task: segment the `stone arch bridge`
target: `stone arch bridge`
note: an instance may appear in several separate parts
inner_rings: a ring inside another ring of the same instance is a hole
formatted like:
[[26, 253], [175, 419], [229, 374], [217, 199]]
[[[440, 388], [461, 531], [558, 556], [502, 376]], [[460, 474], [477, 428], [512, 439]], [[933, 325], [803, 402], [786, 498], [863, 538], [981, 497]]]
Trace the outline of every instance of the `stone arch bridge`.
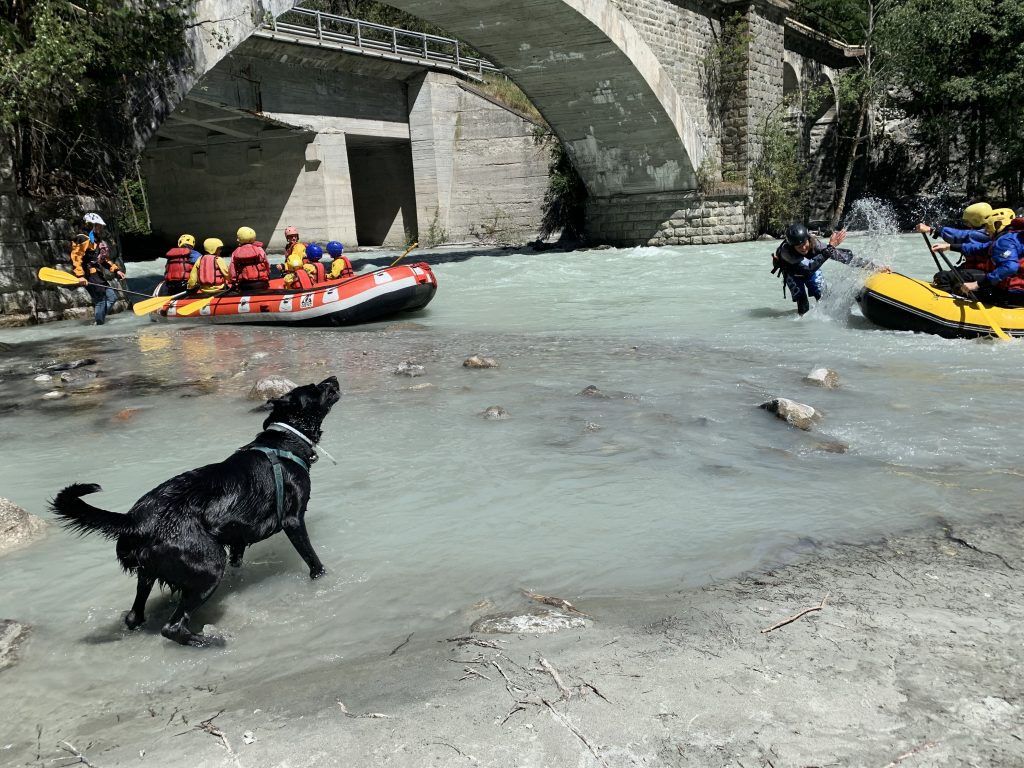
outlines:
[[[569, 152], [589, 191], [587, 229], [594, 238], [618, 244], [661, 244], [736, 241], [751, 237], [746, 174], [759, 153], [759, 132], [769, 114], [782, 107], [784, 94], [808, 85], [834, 82], [836, 70], [853, 64], [859, 51], [827, 38], [790, 19], [786, 0], [425, 0], [390, 0], [389, 4], [442, 27], [482, 52], [527, 94]], [[299, 4], [286, 0], [201, 0], [196, 6], [192, 40], [195, 67], [180, 80], [174, 98], [182, 99], [198, 81], [262, 24]], [[827, 215], [833, 174], [830, 129], [836, 111], [829, 104], [802, 127], [806, 156], [819, 176], [817, 214]], [[723, 21], [737, 14], [747, 21], [746, 70], [726, 98], [715, 92], [714, 51], [723, 34]], [[161, 116], [137, 127], [141, 145], [159, 129]], [[177, 106], [169, 102], [158, 114]]]

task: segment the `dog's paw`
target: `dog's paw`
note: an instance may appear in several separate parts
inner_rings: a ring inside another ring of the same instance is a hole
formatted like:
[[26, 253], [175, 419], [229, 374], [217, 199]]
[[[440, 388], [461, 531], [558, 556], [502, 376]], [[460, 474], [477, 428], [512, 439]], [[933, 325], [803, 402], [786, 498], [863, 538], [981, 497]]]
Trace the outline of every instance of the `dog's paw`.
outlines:
[[310, 570], [310, 578], [314, 580], [323, 576], [326, 574], [326, 570], [323, 566], [319, 566]]
[[135, 630], [145, 623], [145, 615], [138, 615], [133, 611], [129, 611], [124, 617], [124, 622], [129, 630]]

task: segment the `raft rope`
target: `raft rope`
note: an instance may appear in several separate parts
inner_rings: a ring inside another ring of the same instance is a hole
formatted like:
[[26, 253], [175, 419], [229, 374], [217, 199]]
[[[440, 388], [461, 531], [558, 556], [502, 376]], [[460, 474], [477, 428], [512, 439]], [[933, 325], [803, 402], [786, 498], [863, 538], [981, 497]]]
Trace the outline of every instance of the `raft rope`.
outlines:
[[313, 442], [309, 437], [293, 427], [287, 424], [279, 422], [274, 422], [267, 427], [268, 430], [272, 430], [288, 432], [300, 438], [312, 448], [321, 453], [331, 460], [333, 464], [337, 465], [337, 462], [331, 454], [324, 448], [317, 443]]

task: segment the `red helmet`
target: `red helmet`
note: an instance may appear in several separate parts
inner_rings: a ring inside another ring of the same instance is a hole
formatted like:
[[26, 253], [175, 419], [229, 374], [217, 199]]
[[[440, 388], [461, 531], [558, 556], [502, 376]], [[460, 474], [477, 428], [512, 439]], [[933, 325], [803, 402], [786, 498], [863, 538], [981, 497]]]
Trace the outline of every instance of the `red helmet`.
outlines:
[[291, 236], [298, 236], [299, 233], [297, 228], [293, 226], [289, 226], [285, 228], [284, 233], [286, 237]]

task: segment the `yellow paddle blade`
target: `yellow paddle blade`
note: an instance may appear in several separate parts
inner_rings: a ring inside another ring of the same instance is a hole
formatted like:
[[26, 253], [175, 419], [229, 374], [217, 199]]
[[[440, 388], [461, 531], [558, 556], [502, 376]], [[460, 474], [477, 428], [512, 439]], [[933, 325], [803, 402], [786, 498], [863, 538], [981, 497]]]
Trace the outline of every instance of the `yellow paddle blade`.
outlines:
[[211, 303], [216, 296], [216, 295], [200, 299], [189, 303], [181, 307], [177, 307], [175, 312], [176, 316], [190, 316], [195, 314]]
[[418, 246], [418, 242], [413, 242], [402, 255], [398, 257], [395, 261], [390, 264], [389, 267], [392, 267], [396, 265], [407, 255]]
[[137, 302], [133, 306], [133, 312], [139, 317], [160, 309], [178, 296], [170, 295], [168, 296], [158, 296]]
[[42, 281], [65, 285], [79, 285], [79, 278], [74, 275], [64, 271], [48, 267], [41, 267], [38, 271], [37, 275]]
[[975, 305], [980, 309], [982, 315], [991, 327], [997, 337], [998, 338], [1005, 341], [1012, 341], [1012, 338], [996, 323], [988, 312], [986, 307], [978, 300]]

